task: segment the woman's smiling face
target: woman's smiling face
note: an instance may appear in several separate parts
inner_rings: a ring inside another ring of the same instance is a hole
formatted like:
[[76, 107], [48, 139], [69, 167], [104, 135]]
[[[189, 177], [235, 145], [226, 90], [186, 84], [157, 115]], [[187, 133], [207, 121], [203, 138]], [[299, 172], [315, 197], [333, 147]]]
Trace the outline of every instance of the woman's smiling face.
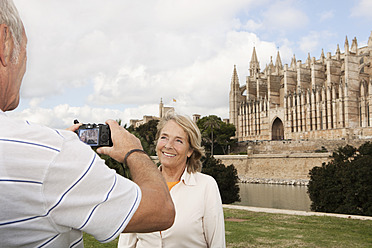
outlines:
[[187, 158], [191, 156], [192, 152], [189, 143], [187, 134], [180, 125], [179, 125], [174, 121], [170, 119], [165, 125], [161, 131], [159, 137], [157, 141], [156, 150], [159, 160], [163, 166], [169, 167], [186, 166]]

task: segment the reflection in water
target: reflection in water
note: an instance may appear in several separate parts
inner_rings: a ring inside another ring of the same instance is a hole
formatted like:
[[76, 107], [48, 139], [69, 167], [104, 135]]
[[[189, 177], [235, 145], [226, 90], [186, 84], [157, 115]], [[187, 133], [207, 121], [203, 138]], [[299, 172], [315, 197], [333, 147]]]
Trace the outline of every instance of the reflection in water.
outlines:
[[311, 202], [309, 197], [307, 193], [307, 186], [274, 185], [268, 184], [256, 184], [243, 183], [239, 184], [241, 201], [233, 204], [238, 205], [269, 208], [297, 210], [310, 211], [310, 206]]

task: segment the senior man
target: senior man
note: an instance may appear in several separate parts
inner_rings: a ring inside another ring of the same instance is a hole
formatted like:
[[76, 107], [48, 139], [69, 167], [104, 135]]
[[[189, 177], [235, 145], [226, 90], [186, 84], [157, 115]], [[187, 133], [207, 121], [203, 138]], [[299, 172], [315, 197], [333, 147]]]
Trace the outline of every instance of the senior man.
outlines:
[[67, 130], [57, 130], [14, 120], [6, 116], [5, 112], [15, 109], [19, 103], [19, 93], [22, 79], [26, 69], [26, 53], [27, 37], [21, 20], [12, 0], [0, 0], [0, 149], [0, 243], [2, 247], [83, 247], [82, 232], [89, 233], [101, 242], [110, 242], [122, 232], [148, 232], [167, 229], [172, 225], [175, 216], [174, 207], [164, 180], [154, 164], [143, 151], [140, 141], [112, 120], [107, 121], [111, 129], [113, 146], [99, 148], [97, 152], [108, 155], [122, 163], [125, 157], [134, 182], [120, 176], [106, 166], [91, 148], [80, 141], [74, 132], [79, 126], [74, 126]]

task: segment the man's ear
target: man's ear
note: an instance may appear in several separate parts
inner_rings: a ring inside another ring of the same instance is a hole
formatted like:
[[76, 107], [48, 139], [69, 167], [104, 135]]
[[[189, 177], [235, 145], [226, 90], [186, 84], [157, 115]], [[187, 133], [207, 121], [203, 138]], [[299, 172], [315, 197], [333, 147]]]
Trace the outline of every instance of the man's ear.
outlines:
[[10, 57], [10, 51], [13, 49], [10, 49], [10, 46], [12, 41], [9, 28], [8, 27], [6, 24], [0, 24], [0, 61], [3, 67], [6, 67], [9, 61]]

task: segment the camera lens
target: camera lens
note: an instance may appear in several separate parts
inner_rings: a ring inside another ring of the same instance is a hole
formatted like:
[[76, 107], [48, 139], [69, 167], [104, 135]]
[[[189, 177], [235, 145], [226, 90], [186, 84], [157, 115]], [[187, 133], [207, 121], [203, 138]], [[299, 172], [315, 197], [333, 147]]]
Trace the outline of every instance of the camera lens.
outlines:
[[108, 140], [108, 135], [107, 134], [103, 134], [101, 137], [101, 141], [103, 142], [107, 142]]

